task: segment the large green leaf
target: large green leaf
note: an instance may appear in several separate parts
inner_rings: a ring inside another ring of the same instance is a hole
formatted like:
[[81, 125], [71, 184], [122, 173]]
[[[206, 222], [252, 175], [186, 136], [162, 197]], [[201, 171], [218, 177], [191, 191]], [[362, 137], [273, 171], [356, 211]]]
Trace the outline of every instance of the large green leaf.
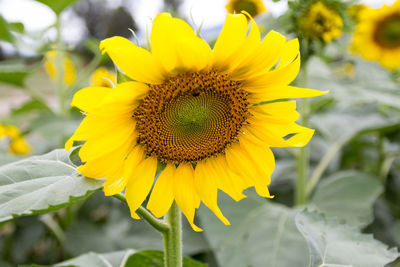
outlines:
[[78, 0], [35, 0], [42, 3], [46, 5], [50, 8], [58, 15], [68, 7], [77, 1]]
[[0, 167], [0, 222], [8, 220], [16, 217], [29, 215], [49, 212], [71, 204], [90, 195], [91, 192], [102, 187], [103, 181], [90, 179], [85, 178], [78, 174], [74, 166], [69, 159], [69, 154], [64, 150], [60, 149], [41, 156], [36, 156], [12, 163], [4, 165]]
[[[323, 215], [317, 212], [303, 211], [296, 216], [296, 224], [299, 230], [307, 241], [310, 254], [310, 267], [321, 267], [325, 266], [346, 267], [374, 267], [383, 266], [388, 263], [394, 261], [399, 255], [396, 248], [388, 249], [386, 245], [378, 241], [373, 239], [372, 235], [362, 234], [355, 229], [346, 225], [340, 224], [335, 220], [325, 218]], [[306, 266], [304, 265], [296, 265], [299, 266]]]
[[231, 221], [231, 226], [226, 226], [217, 220], [215, 215], [205, 209], [200, 209], [200, 216], [205, 235], [213, 249], [220, 266], [251, 267], [267, 266], [274, 267], [303, 266], [307, 266], [308, 260], [308, 254], [305, 241], [296, 227], [294, 218], [298, 210], [288, 208], [282, 205], [273, 203], [260, 197], [251, 197], [241, 200], [238, 204], [227, 197], [221, 197], [220, 206], [224, 214]]
[[6, 20], [1, 16], [0, 17], [0, 40], [10, 42], [12, 42], [14, 39], [9, 30], [8, 24]]
[[[164, 265], [163, 261], [164, 257], [162, 251], [150, 250], [145, 250], [136, 252], [135, 250], [129, 249], [127, 250], [114, 252], [101, 254], [90, 252], [69, 260], [53, 265], [45, 267], [150, 267], [163, 267]], [[183, 267], [206, 267], [206, 265], [192, 259], [184, 257], [183, 260]], [[28, 267], [41, 267], [38, 265], [31, 265]]]
[[24, 65], [19, 63], [9, 62], [4, 62], [0, 64], [0, 83], [5, 83], [13, 85], [20, 87], [24, 87], [25, 86], [24, 82], [26, 77], [30, 74], [33, 68], [32, 67], [28, 67]]
[[339, 172], [325, 179], [319, 184], [311, 201], [311, 204], [316, 206], [319, 210], [323, 211], [326, 215], [337, 217], [339, 220], [351, 225], [358, 227], [364, 227], [372, 221], [373, 217], [373, 204], [383, 189], [378, 179], [366, 174], [358, 172], [349, 171], [347, 172]]

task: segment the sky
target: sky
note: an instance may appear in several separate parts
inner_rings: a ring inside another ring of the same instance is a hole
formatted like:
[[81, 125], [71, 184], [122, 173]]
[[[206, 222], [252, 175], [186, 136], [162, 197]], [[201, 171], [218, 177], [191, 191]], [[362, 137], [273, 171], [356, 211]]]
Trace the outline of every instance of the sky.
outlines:
[[[29, 32], [38, 32], [55, 23], [55, 16], [51, 10], [46, 6], [33, 0], [0, 0], [0, 14], [8, 21], [19, 21], [24, 23], [25, 29]], [[226, 14], [225, 5], [228, 0], [185, 0], [180, 10], [182, 14], [188, 17], [192, 17], [197, 25], [203, 24], [203, 29], [211, 28], [223, 24]], [[140, 31], [145, 32], [146, 25], [150, 26], [152, 20], [162, 7], [162, 0], [134, 0], [128, 7], [133, 14]], [[63, 14], [62, 19], [64, 26], [62, 34], [63, 40], [69, 43], [76, 43], [84, 34], [83, 22], [78, 18], [72, 15], [72, 13], [67, 11]], [[266, 7], [273, 15], [278, 16], [287, 10], [287, 1], [283, 0], [276, 2], [269, 0], [264, 0]], [[385, 3], [391, 4], [394, 0], [364, 0], [360, 1], [375, 7], [378, 7]], [[42, 37], [53, 39], [56, 33], [51, 31]], [[114, 4], [123, 0], [103, 1]]]

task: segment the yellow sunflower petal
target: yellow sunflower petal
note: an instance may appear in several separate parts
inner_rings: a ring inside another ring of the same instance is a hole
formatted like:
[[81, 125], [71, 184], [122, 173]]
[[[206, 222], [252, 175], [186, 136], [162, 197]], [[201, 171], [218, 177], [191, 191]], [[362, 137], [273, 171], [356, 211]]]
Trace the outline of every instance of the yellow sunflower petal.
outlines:
[[320, 96], [329, 93], [329, 89], [328, 91], [321, 91], [313, 89], [295, 87], [293, 86], [287, 86], [282, 88], [280, 88], [268, 89], [261, 93], [256, 93], [252, 94], [249, 98], [255, 103], [258, 103], [264, 101], [268, 101], [282, 99], [304, 98]]
[[88, 87], [78, 91], [75, 93], [70, 106], [74, 106], [84, 111], [89, 113], [93, 111], [98, 104], [103, 100], [105, 96], [111, 92], [111, 88], [101, 87]]
[[277, 66], [277, 69], [279, 69], [286, 66], [289, 63], [293, 62], [294, 59], [298, 56], [299, 56], [299, 42], [297, 38], [295, 39], [293, 39], [287, 42], [284, 47], [279, 62]]
[[222, 30], [214, 46], [213, 51], [212, 64], [214, 68], [220, 69], [224, 69], [228, 64], [228, 60], [242, 45], [246, 38], [248, 26], [246, 17], [242, 14], [229, 14], [224, 25]]
[[127, 183], [132, 171], [134, 171], [137, 166], [143, 161], [145, 156], [143, 148], [140, 146], [135, 146], [135, 148], [130, 152], [128, 156], [124, 162], [124, 165], [114, 177], [107, 177], [106, 181], [104, 184], [103, 190], [106, 196], [109, 196], [117, 194], [123, 191]]
[[129, 207], [131, 212], [131, 216], [136, 219], [141, 219], [136, 213], [136, 211], [141, 205], [146, 198], [151, 189], [152, 185], [154, 181], [157, 167], [157, 158], [151, 157], [144, 160], [135, 168], [130, 168], [130, 170], [123, 175], [127, 175], [128, 183], [127, 182], [125, 193], [127, 201]]
[[275, 167], [275, 159], [273, 154], [269, 147], [264, 146], [255, 138], [248, 134], [241, 136], [240, 140], [240, 144], [243, 149], [247, 151], [248, 155], [252, 160], [255, 163], [256, 167], [262, 175], [256, 176], [254, 177], [255, 185], [256, 192], [261, 196], [271, 198], [269, 191], [267, 186], [271, 183], [271, 175]]
[[155, 18], [151, 34], [151, 49], [152, 53], [162, 64], [167, 71], [171, 72], [188, 71], [200, 71], [208, 66], [211, 58], [211, 50], [208, 44], [202, 39], [196, 35], [191, 27], [187, 23], [180, 19], [171, 17], [170, 13], [162, 13]]
[[175, 166], [172, 164], [167, 164], [167, 165], [157, 179], [157, 180], [152, 191], [148, 202], [147, 207], [156, 217], [162, 217], [167, 213], [171, 206], [174, 200], [173, 187], [174, 178], [176, 170]]
[[165, 72], [159, 61], [148, 51], [135, 45], [127, 39], [122, 37], [117, 36], [115, 37], [108, 38], [100, 42], [100, 48], [103, 53], [107, 53], [115, 64], [128, 76], [134, 80], [151, 84], [158, 84], [162, 83], [165, 77]]
[[200, 198], [205, 205], [212, 210], [217, 217], [226, 225], [230, 225], [229, 221], [225, 218], [218, 206], [217, 199], [218, 190], [213, 176], [210, 175], [210, 166], [208, 166], [207, 162], [201, 161], [197, 163], [195, 170], [195, 178], [194, 180], [195, 186]]
[[198, 232], [203, 230], [195, 225], [193, 221], [194, 221], [195, 209], [199, 207], [200, 203], [200, 199], [196, 191], [194, 183], [194, 171], [192, 165], [187, 163], [181, 163], [178, 167], [175, 173], [174, 182], [174, 194], [175, 200], [177, 204], [183, 213], [194, 230]]

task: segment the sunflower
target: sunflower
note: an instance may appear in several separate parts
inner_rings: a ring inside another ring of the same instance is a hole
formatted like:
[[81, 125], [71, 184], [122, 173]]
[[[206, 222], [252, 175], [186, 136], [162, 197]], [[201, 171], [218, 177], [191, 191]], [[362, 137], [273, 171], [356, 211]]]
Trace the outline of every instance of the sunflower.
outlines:
[[113, 86], [111, 85], [116, 83], [116, 79], [115, 74], [114, 74], [106, 68], [104, 67], [98, 67], [93, 73], [90, 78], [90, 85], [92, 86], [111, 87]]
[[26, 141], [20, 131], [16, 126], [12, 125], [0, 125], [0, 141], [3, 139], [8, 138], [10, 142], [9, 144], [8, 151], [10, 154], [21, 155], [26, 155], [30, 153], [31, 152], [31, 148], [29, 144]]
[[368, 60], [380, 62], [381, 65], [388, 69], [396, 69], [400, 67], [400, 0], [398, 0], [391, 6], [384, 5], [384, 6], [378, 9], [368, 9], [363, 11], [361, 15], [360, 20], [356, 28], [352, 44], [352, 51], [360, 54], [364, 58]]
[[350, 17], [353, 21], [358, 22], [359, 22], [361, 13], [369, 7], [364, 4], [356, 4], [349, 6], [346, 10], [346, 12]]
[[[57, 52], [56, 50], [51, 50], [46, 53], [45, 58], [45, 69], [47, 73], [52, 80], [57, 80], [58, 75], [57, 72], [56, 64]], [[76, 79], [76, 71], [74, 65], [68, 56], [65, 56], [63, 60], [64, 76], [64, 82], [65, 84], [71, 86], [69, 85], [75, 84], [74, 83]]]
[[228, 4], [225, 7], [228, 12], [232, 14], [239, 13], [242, 11], [246, 11], [248, 13], [253, 17], [254, 17], [266, 11], [266, 9], [264, 5], [262, 0], [229, 0]]
[[[151, 52], [139, 47], [123, 37], [114, 37], [103, 40], [99, 46], [126, 75], [135, 80], [118, 84], [115, 88], [97, 87], [84, 88], [75, 94], [71, 104], [84, 111], [86, 115], [81, 124], [66, 144], [66, 150], [70, 149], [75, 141], [85, 141], [78, 154], [84, 163], [77, 170], [89, 178], [105, 178], [104, 191], [106, 195], [114, 195], [124, 190], [133, 218], [140, 219], [136, 212], [151, 191], [147, 207], [156, 217], [163, 217], [175, 200], [195, 231], [202, 230], [193, 223], [196, 208], [203, 202], [225, 224], [230, 224], [217, 206], [217, 193], [219, 188], [237, 201], [245, 197], [242, 190], [254, 186], [258, 194], [264, 197], [271, 197], [268, 188], [270, 176], [274, 169], [274, 157], [270, 147], [305, 146], [315, 131], [294, 123], [300, 117], [296, 110], [296, 102], [286, 99], [319, 96], [325, 92], [288, 86], [298, 75], [300, 63], [298, 39], [288, 41], [278, 33], [271, 30], [261, 42], [259, 29], [253, 20], [248, 26], [246, 15], [229, 15], [212, 51], [206, 42], [198, 36], [188, 24], [163, 12], [155, 18], [151, 34]], [[164, 168], [154, 183], [156, 173], [159, 168]]]
[[319, 1], [310, 5], [310, 6], [299, 19], [298, 25], [300, 33], [304, 36], [311, 39], [320, 39], [327, 43], [331, 42], [332, 40], [336, 39], [342, 35], [343, 22], [341, 17], [337, 11], [333, 8], [326, 6], [323, 2]]

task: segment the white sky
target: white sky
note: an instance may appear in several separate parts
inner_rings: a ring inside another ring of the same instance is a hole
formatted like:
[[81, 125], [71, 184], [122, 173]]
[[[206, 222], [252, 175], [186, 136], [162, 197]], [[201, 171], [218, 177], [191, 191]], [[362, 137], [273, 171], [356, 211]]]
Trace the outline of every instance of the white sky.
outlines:
[[[55, 16], [51, 10], [46, 6], [32, 0], [0, 0], [0, 13], [8, 21], [18, 21], [23, 22], [27, 31], [34, 32], [42, 30], [55, 22]], [[209, 28], [215, 26], [220, 25], [224, 22], [226, 14], [225, 5], [228, 0], [185, 0], [181, 8], [181, 12], [187, 17], [192, 15], [197, 25], [200, 25], [203, 21], [203, 28]], [[136, 0], [132, 2], [130, 9], [133, 14], [140, 31], [145, 31], [147, 25], [151, 25], [151, 19], [155, 17], [162, 7], [162, 0]], [[64, 13], [62, 19], [64, 25], [62, 37], [68, 42], [76, 42], [83, 34], [82, 20], [72, 16], [70, 11]], [[287, 7], [287, 1], [283, 0], [276, 2], [269, 0], [263, 0], [269, 12], [277, 16], [283, 13]], [[363, 0], [364, 3], [377, 7], [385, 3], [391, 4], [394, 0]], [[51, 32], [43, 38], [54, 38], [54, 32]], [[121, 0], [112, 0], [112, 2], [103, 1], [106, 4], [117, 3]], [[68, 23], [68, 27], [64, 26]]]

